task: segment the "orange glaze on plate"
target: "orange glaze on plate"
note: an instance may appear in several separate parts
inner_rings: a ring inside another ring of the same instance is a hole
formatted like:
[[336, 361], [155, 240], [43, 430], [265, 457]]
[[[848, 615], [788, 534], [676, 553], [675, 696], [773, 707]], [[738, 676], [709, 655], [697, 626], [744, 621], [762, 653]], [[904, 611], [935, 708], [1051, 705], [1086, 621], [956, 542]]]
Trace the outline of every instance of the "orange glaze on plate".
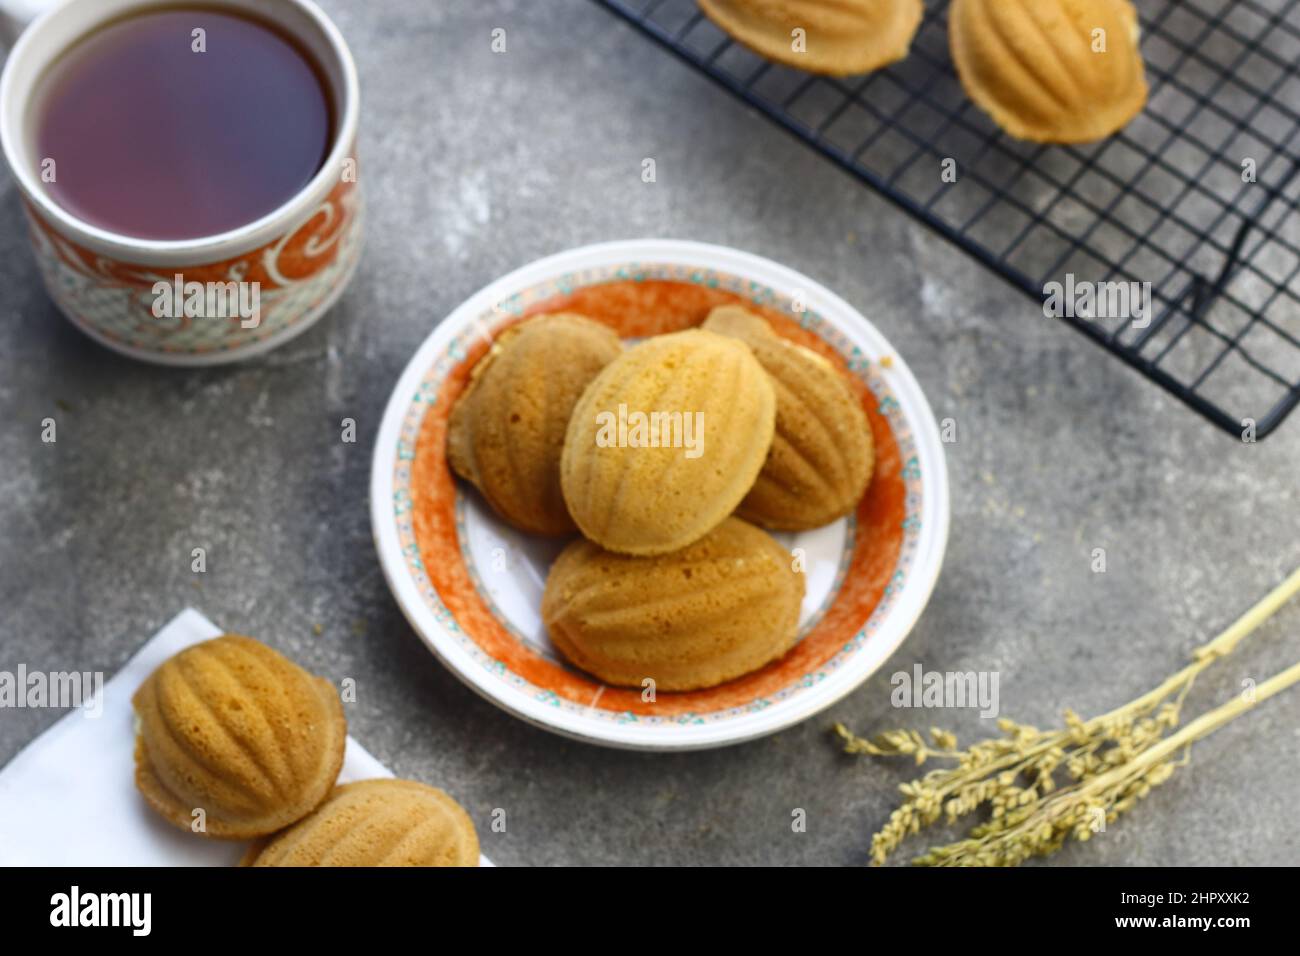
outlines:
[[421, 422], [411, 477], [415, 534], [424, 567], [444, 604], [464, 631], [488, 654], [525, 679], [581, 706], [598, 701], [602, 709], [644, 715], [668, 716], [739, 708], [799, 681], [835, 655], [861, 629], [880, 600], [897, 564], [903, 538], [905, 490], [898, 447], [888, 421], [877, 409], [878, 402], [862, 380], [848, 372], [844, 359], [821, 338], [781, 312], [760, 306], [731, 293], [690, 283], [656, 280], [624, 280], [587, 287], [540, 303], [502, 327], [542, 312], [575, 311], [610, 326], [624, 339], [678, 331], [701, 324], [714, 307], [735, 302], [763, 315], [781, 335], [826, 357], [841, 370], [861, 398], [873, 432], [877, 456], [874, 476], [856, 511], [857, 528], [851, 558], [841, 587], [813, 629], [784, 657], [749, 675], [708, 690], [658, 694], [656, 702], [643, 702], [640, 691], [607, 687], [586, 675], [551, 662], [514, 636], [488, 609], [466, 569], [456, 531], [456, 483], [446, 461], [447, 417], [475, 364], [489, 346], [481, 339], [458, 367], [451, 372]]

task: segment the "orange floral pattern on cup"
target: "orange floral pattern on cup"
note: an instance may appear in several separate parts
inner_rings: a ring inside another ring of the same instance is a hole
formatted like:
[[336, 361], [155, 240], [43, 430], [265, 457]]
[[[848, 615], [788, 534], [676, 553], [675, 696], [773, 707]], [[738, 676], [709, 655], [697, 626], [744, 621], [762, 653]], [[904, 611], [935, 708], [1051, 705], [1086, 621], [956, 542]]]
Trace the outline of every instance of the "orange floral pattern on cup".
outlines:
[[[310, 324], [346, 284], [360, 256], [362, 200], [354, 176], [339, 182], [305, 222], [261, 247], [215, 262], [197, 265], [172, 266], [127, 262], [105, 257], [64, 236], [25, 199], [24, 205], [31, 230], [36, 258], [51, 297], [65, 314], [94, 338], [137, 352], [195, 356], [228, 352], [276, 339], [280, 340]], [[238, 315], [228, 318], [156, 317], [153, 312], [155, 282], [172, 283], [179, 273], [185, 282], [258, 282], [260, 289], [260, 315], [256, 327], [244, 328]]]

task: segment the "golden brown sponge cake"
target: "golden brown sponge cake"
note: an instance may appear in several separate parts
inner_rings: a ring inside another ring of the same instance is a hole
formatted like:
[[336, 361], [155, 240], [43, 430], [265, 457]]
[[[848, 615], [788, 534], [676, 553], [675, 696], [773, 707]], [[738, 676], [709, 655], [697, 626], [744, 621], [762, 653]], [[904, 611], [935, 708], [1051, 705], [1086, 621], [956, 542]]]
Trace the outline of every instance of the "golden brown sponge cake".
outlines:
[[143, 683], [132, 698], [138, 724], [135, 754], [135, 783], [147, 802], [172, 824], [217, 839], [247, 839], [274, 832], [298, 820], [319, 805], [333, 786], [343, 760], [347, 726], [338, 694], [326, 679], [315, 677], [264, 644], [249, 637], [229, 634], [189, 647], [165, 661]]
[[339, 785], [313, 814], [250, 850], [243, 863], [260, 867], [401, 867], [478, 866], [480, 857], [479, 845], [473, 822], [463, 808], [444, 791], [409, 780], [377, 779]]
[[705, 535], [733, 511], [753, 485], [771, 444], [775, 421], [775, 392], [761, 365], [740, 341], [694, 329], [650, 338], [624, 353], [599, 373], [573, 408], [561, 460], [561, 484], [567, 507], [584, 535], [611, 551], [640, 555], [661, 554], [681, 548]]
[[865, 73], [905, 57], [923, 14], [923, 0], [699, 0], [700, 9], [718, 26], [741, 43], [768, 59], [813, 72], [834, 75]]
[[448, 434], [448, 458], [453, 471], [475, 485], [496, 512], [510, 524], [525, 531], [547, 535], [571, 534], [575, 526], [566, 508], [560, 486], [559, 463], [570, 414], [583, 390], [600, 370], [623, 351], [619, 337], [606, 326], [574, 313], [553, 313], [530, 319], [505, 331], [474, 368], [470, 382], [452, 410]]
[[658, 690], [681, 691], [712, 687], [755, 670], [784, 654], [795, 643], [805, 584], [803, 574], [794, 570], [792, 556], [767, 533], [737, 518], [727, 518], [717, 529], [682, 550], [650, 558], [617, 555], [580, 538], [565, 549], [551, 568], [544, 591], [542, 615], [552, 641], [574, 665], [615, 686], [643, 687], [650, 678]]
[[776, 427], [771, 449], [756, 482], [737, 510], [740, 516], [770, 529], [794, 531], [820, 527], [851, 512], [868, 486], [874, 467], [874, 440], [862, 405], [840, 373], [822, 355], [778, 337], [766, 320], [735, 304], [714, 308], [702, 328], [745, 341], [771, 378], [776, 392]]
[[1136, 10], [1128, 0], [953, 0], [949, 14], [950, 46], [959, 77], [970, 98], [1012, 136], [1031, 141], [1053, 143], [1089, 142], [1109, 136], [1124, 126], [1143, 108], [1147, 97]]

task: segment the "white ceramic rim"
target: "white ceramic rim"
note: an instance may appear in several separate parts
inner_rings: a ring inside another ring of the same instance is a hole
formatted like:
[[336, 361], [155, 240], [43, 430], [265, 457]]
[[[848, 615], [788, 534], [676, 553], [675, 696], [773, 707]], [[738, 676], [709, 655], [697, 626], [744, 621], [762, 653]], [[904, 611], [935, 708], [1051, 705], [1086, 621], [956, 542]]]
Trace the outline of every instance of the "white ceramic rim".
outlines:
[[[850, 304], [810, 278], [768, 259], [727, 247], [690, 241], [645, 239], [608, 242], [584, 246], [536, 260], [487, 285], [457, 307], [434, 328], [403, 371], [385, 409], [374, 452], [370, 498], [372, 529], [381, 566], [391, 591], [408, 622], [437, 658], [473, 690], [508, 712], [536, 726], [581, 741], [625, 749], [663, 751], [708, 749], [759, 738], [800, 722], [836, 703], [878, 670], [908, 636], [927, 603], [937, 581], [947, 543], [950, 515], [948, 476], [938, 426], [928, 402], [907, 365], [880, 332]], [[877, 632], [848, 663], [806, 692], [735, 720], [695, 725], [648, 726], [587, 720], [582, 714], [557, 709], [520, 693], [507, 697], [508, 686], [487, 674], [441, 625], [420, 594], [403, 558], [393, 506], [394, 472], [403, 417], [425, 372], [461, 329], [518, 290], [558, 274], [627, 261], [657, 261], [720, 270], [753, 278], [781, 291], [803, 290], [808, 309], [837, 316], [829, 321], [858, 344], [873, 362], [887, 355], [891, 361], [886, 373], [903, 417], [910, 422], [923, 476], [921, 512], [924, 516], [913, 567]]]
[[[332, 147], [322, 166], [308, 184], [284, 204], [256, 220], [232, 230], [210, 236], [181, 240], [147, 240], [115, 233], [87, 223], [66, 211], [41, 188], [29, 163], [17, 161], [25, 154], [23, 124], [28, 101], [14, 102], [14, 66], [30, 56], [44, 28], [55, 19], [78, 14], [74, 7], [85, 7], [86, 30], [101, 19], [93, 0], [66, 0], [42, 12], [22, 33], [10, 52], [0, 79], [0, 147], [25, 198], [62, 233], [100, 254], [127, 262], [145, 261], [156, 266], [185, 266], [219, 261], [265, 245], [308, 218], [333, 188], [343, 164], [353, 150], [359, 121], [360, 95], [356, 66], [348, 46], [336, 26], [312, 0], [274, 0], [297, 8], [312, 21], [328, 44], [336, 63], [320, 65], [327, 71], [337, 68], [342, 80], [343, 94]], [[166, 0], [137, 0], [141, 10]], [[275, 20], [274, 13], [255, 6], [265, 18]], [[46, 69], [55, 57], [48, 57], [39, 70]], [[223, 0], [213, 0], [214, 5], [221, 6]]]

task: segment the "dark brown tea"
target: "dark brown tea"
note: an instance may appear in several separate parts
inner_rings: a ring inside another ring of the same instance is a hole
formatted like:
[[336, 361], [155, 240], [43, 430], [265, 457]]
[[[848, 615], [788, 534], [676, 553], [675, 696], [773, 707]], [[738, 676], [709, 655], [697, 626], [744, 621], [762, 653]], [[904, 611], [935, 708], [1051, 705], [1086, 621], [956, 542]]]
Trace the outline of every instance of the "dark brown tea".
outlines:
[[169, 6], [120, 18], [98, 29], [69, 48], [43, 77], [34, 102], [34, 142], [38, 172], [54, 199], [77, 218], [113, 232], [139, 238], [170, 240], [197, 238], [227, 231], [260, 218], [293, 197], [320, 170], [332, 143], [334, 112], [321, 70], [305, 50], [271, 24], [222, 8]]

